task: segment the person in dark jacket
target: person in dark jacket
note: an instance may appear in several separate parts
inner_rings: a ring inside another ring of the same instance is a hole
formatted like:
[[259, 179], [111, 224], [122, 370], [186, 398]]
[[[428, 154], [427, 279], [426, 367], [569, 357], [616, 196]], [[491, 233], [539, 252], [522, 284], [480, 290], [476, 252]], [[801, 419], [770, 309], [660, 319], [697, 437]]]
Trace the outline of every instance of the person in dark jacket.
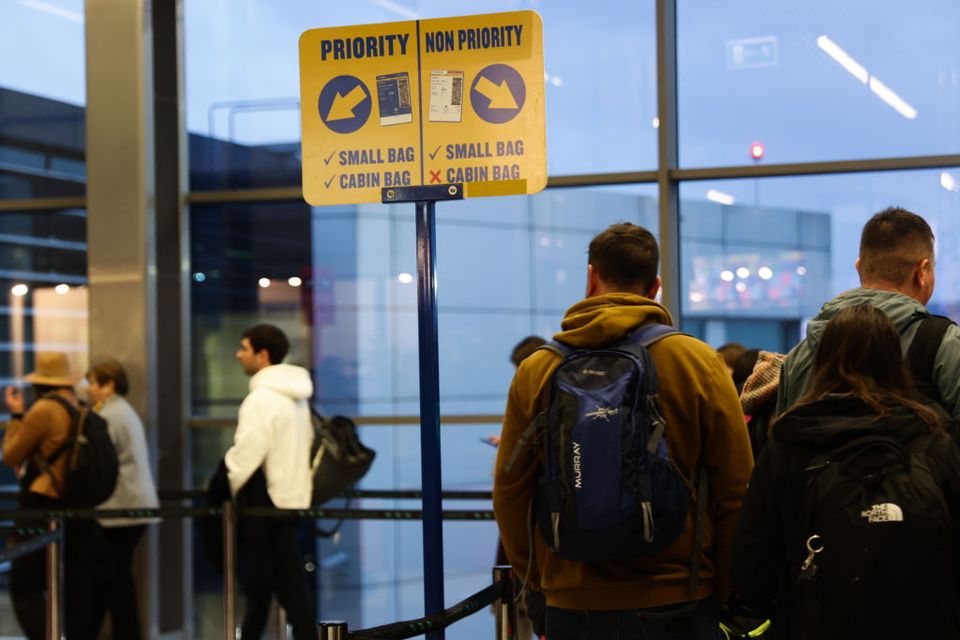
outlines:
[[[816, 355], [814, 377], [808, 392], [776, 422], [755, 469], [743, 504], [734, 543], [733, 576], [736, 602], [773, 617], [777, 640], [852, 638], [960, 638], [960, 613], [955, 560], [960, 519], [960, 453], [941, 427], [947, 416], [935, 404], [928, 408], [910, 397], [911, 384], [896, 330], [883, 311], [867, 303], [840, 310], [826, 326]], [[879, 473], [856, 470], [882, 448], [887, 456]], [[837, 492], [853, 491], [862, 486], [861, 500], [837, 504]], [[890, 485], [919, 489], [895, 505]], [[882, 443], [866, 446], [865, 436]], [[857, 541], [852, 550], [845, 546], [847, 539]]]

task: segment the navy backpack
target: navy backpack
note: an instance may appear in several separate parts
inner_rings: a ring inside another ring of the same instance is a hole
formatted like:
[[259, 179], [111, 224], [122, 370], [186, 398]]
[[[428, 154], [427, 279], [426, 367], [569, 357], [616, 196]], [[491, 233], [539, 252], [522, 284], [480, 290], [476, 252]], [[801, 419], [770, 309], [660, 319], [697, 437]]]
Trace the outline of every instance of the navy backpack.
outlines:
[[586, 562], [602, 562], [658, 553], [673, 542], [684, 529], [691, 500], [690, 486], [671, 460], [665, 436], [666, 424], [658, 402], [656, 369], [646, 347], [678, 330], [664, 325], [652, 324], [640, 327], [616, 344], [596, 349], [576, 348], [555, 341], [543, 346], [564, 358], [551, 377], [548, 406], [531, 427], [535, 432], [543, 429], [543, 470], [536, 493], [534, 512], [545, 542], [559, 557]]

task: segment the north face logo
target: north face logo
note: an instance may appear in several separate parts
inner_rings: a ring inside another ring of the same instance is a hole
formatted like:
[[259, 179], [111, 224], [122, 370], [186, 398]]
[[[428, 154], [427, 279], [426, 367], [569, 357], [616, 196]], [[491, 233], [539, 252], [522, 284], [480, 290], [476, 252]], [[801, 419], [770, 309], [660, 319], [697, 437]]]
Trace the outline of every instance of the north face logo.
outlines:
[[868, 523], [893, 522], [903, 522], [903, 514], [902, 510], [898, 505], [890, 503], [881, 503], [861, 512], [861, 517], [867, 519]]

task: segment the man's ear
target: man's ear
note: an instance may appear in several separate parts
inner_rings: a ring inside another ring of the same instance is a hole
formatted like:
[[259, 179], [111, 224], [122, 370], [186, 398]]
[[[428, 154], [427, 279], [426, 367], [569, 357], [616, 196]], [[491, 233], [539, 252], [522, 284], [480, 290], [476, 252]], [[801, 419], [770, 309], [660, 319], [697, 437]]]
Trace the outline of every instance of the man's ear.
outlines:
[[926, 288], [933, 274], [933, 266], [928, 258], [924, 258], [915, 266], [914, 273], [914, 279], [917, 286], [922, 289]]
[[592, 265], [588, 264], [587, 269], [586, 298], [592, 297], [598, 295], [599, 283], [597, 272]]
[[652, 300], [655, 299], [660, 290], [662, 283], [660, 276], [656, 276], [653, 285], [644, 296]]

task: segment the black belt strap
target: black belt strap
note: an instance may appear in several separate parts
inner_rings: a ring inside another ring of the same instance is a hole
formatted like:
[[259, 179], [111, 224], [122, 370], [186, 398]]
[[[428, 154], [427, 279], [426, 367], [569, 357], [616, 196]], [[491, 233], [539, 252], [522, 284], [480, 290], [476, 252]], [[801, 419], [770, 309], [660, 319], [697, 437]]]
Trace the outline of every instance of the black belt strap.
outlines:
[[697, 492], [697, 507], [695, 521], [695, 530], [693, 550], [691, 562], [691, 574], [689, 588], [691, 597], [695, 594], [699, 587], [699, 576], [702, 552], [704, 546], [705, 528], [705, 523], [708, 516], [707, 512], [708, 496], [708, 476], [705, 469], [701, 463], [698, 473]]

